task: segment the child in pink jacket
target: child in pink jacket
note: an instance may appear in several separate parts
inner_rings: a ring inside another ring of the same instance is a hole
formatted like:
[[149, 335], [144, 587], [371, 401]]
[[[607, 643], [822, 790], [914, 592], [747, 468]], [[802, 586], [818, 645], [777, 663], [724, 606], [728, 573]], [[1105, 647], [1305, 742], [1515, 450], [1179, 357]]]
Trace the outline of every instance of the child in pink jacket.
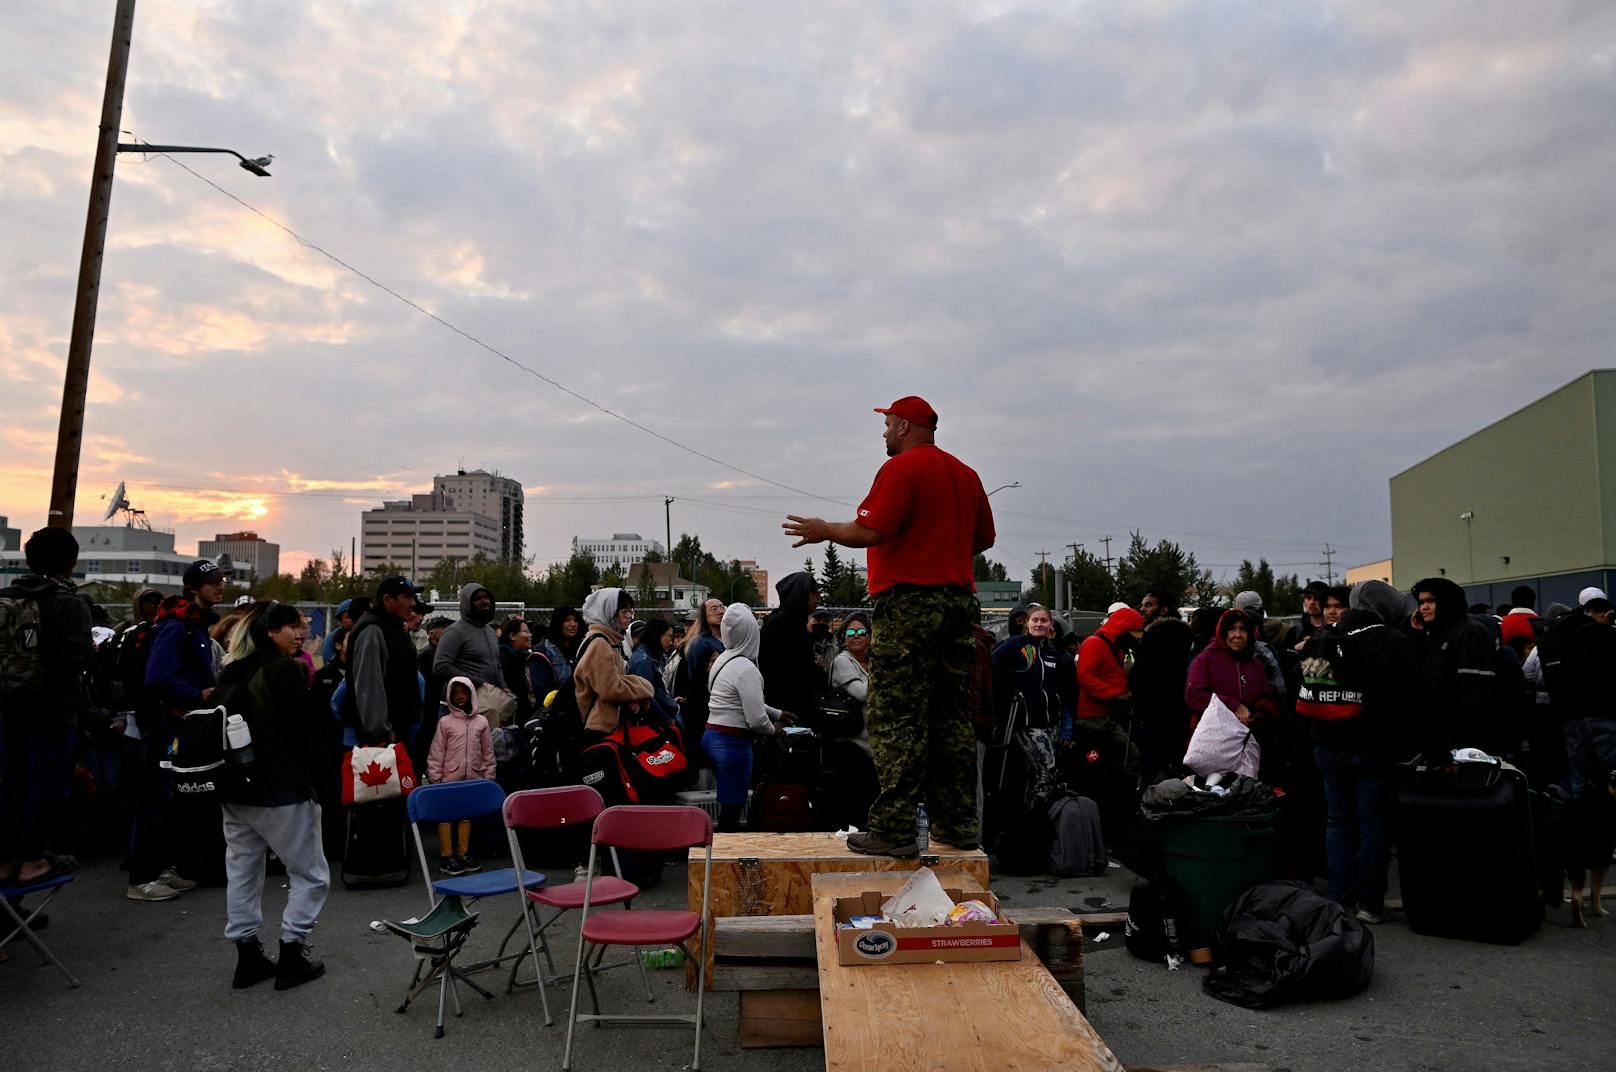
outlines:
[[[468, 677], [455, 677], [449, 683], [443, 708], [428, 755], [427, 772], [431, 783], [494, 778], [495, 766], [491, 729], [487, 719], [476, 707], [476, 693]], [[479, 871], [481, 866], [469, 855], [470, 820], [457, 823], [457, 847], [451, 844], [451, 823], [439, 823], [440, 872], [446, 876], [456, 876]]]

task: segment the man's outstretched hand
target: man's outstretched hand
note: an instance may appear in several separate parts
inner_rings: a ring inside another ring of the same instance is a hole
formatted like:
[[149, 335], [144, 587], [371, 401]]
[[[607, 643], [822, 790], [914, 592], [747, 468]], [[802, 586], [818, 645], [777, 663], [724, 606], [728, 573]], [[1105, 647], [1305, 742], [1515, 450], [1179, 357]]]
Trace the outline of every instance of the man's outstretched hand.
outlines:
[[796, 547], [823, 542], [829, 538], [829, 524], [821, 518], [789, 515], [787, 521], [781, 524], [787, 536], [798, 537], [792, 547]]

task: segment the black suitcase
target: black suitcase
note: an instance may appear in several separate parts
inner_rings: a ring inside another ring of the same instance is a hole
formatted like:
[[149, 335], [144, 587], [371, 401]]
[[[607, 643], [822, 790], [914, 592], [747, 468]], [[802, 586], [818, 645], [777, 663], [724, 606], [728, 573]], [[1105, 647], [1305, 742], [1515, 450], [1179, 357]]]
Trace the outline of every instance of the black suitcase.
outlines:
[[408, 826], [406, 804], [403, 798], [349, 806], [347, 810], [347, 835], [341, 870], [341, 880], [348, 888], [392, 886], [402, 885], [409, 877], [414, 849]]
[[1538, 931], [1541, 916], [1533, 838], [1533, 822], [1526, 779], [1517, 768], [1505, 763], [1426, 764], [1418, 760], [1397, 767], [1397, 793], [1394, 820], [1405, 915], [1413, 930], [1429, 935], [1516, 944]]

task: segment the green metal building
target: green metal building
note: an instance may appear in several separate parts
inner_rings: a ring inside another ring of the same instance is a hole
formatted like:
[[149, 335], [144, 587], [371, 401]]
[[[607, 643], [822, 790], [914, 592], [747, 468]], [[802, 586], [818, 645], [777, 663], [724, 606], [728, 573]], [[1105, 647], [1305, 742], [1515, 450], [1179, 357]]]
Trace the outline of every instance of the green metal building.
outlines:
[[1616, 369], [1594, 370], [1390, 479], [1394, 585], [1406, 590], [1425, 576], [1445, 576], [1465, 587], [1471, 602], [1495, 606], [1508, 600], [1516, 585], [1536, 588], [1540, 611], [1555, 601], [1573, 606], [1581, 589], [1592, 584], [1610, 592], [1616, 565]]

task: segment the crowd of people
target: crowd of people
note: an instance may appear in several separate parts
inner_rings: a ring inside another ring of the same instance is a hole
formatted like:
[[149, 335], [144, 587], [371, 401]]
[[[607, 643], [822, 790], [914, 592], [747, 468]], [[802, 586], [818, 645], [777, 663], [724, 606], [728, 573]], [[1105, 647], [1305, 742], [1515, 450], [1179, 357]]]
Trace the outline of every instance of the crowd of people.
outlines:
[[[1195, 772], [1185, 761], [1202, 716], [1222, 708], [1260, 744], [1259, 779], [1286, 797], [1285, 869], [1295, 877], [1327, 879], [1331, 896], [1370, 923], [1384, 920], [1395, 765], [1471, 748], [1516, 765], [1564, 814], [1547, 852], [1570, 880], [1573, 920], [1595, 913], [1616, 838], [1616, 710], [1612, 706], [1616, 643], [1611, 600], [1596, 588], [1537, 614], [1533, 590], [1520, 588], [1507, 608], [1467, 607], [1459, 585], [1431, 577], [1404, 593], [1380, 582], [1306, 588], [1300, 621], [1270, 619], [1257, 593], [1240, 592], [1229, 607], [1181, 611], [1173, 589], [1150, 588], [1135, 607], [1118, 602], [1086, 638], [1038, 603], [1015, 608], [995, 635], [972, 596], [971, 557], [993, 544], [992, 516], [976, 474], [933, 444], [937, 413], [912, 395], [882, 410], [888, 459], [853, 521], [791, 516], [783, 527], [800, 545], [828, 540], [868, 550], [872, 610], [832, 614], [806, 571], [781, 578], [771, 612], [709, 598], [690, 618], [637, 606], [630, 591], [605, 587], [545, 618], [498, 614], [496, 593], [476, 581], [461, 589], [456, 617], [437, 616], [406, 577], [381, 578], [372, 598], [344, 601], [313, 658], [307, 618], [294, 606], [245, 598], [225, 608], [226, 572], [204, 559], [184, 571], [182, 593], [137, 592], [130, 619], [115, 628], [71, 583], [79, 548], [67, 529], [40, 529], [25, 544], [29, 573], [1, 592], [0, 886], [23, 889], [76, 866], [61, 839], [72, 804], [96, 793], [127, 868], [130, 901], [168, 902], [206, 880], [228, 886], [226, 936], [238, 949], [234, 985], [298, 986], [324, 971], [307, 945], [344, 846], [339, 761], [348, 748], [401, 745], [430, 782], [496, 778], [507, 790], [574, 783], [586, 751], [646, 726], [679, 778], [595, 782], [609, 801], [651, 802], [694, 787], [714, 792], [719, 830], [847, 829], [853, 852], [913, 858], [921, 840], [961, 849], [1004, 847], [1027, 813], [1005, 805], [1005, 749], [1022, 747], [1019, 797], [1083, 796], [1095, 801], [1106, 844], [1124, 852], [1145, 789]], [[188, 713], [216, 706], [242, 717], [250, 730], [257, 774], [249, 791], [198, 817], [176, 797], [162, 764]], [[289, 877], [278, 959], [271, 961], [259, 941], [265, 869], [271, 853]], [[437, 830], [442, 874], [479, 870], [464, 824]]]

